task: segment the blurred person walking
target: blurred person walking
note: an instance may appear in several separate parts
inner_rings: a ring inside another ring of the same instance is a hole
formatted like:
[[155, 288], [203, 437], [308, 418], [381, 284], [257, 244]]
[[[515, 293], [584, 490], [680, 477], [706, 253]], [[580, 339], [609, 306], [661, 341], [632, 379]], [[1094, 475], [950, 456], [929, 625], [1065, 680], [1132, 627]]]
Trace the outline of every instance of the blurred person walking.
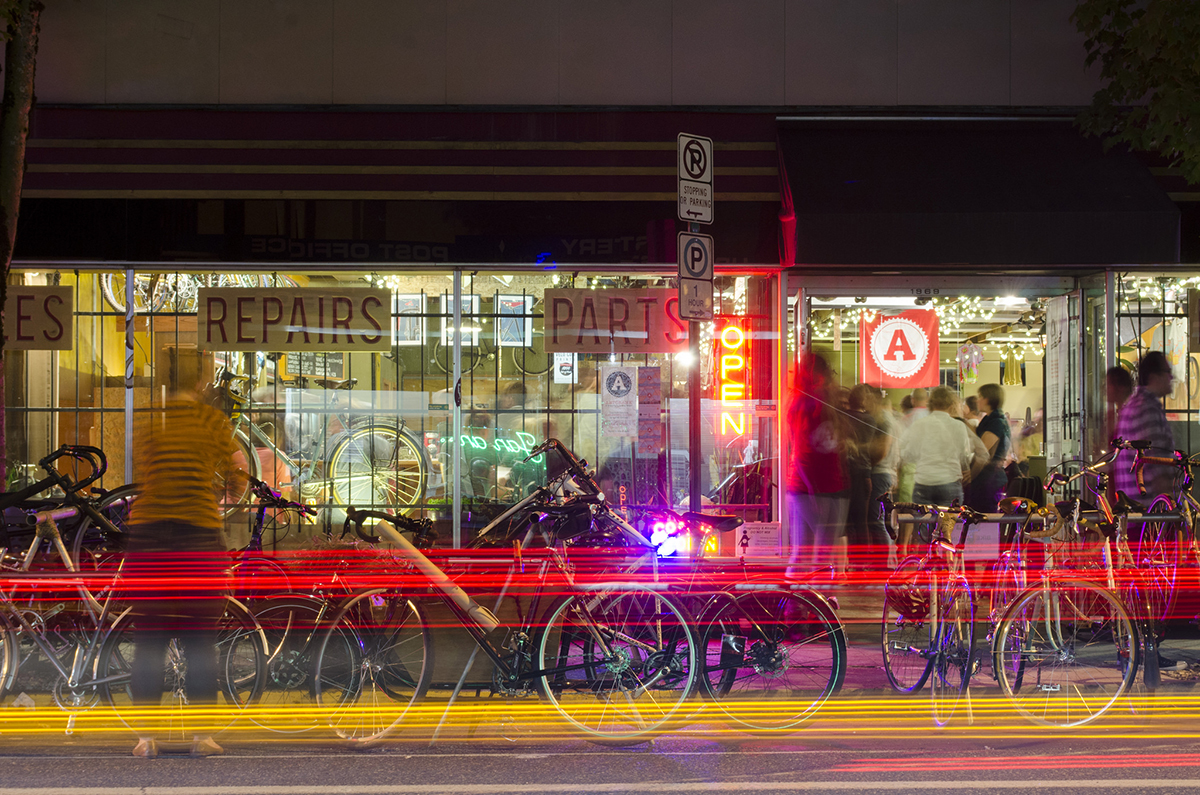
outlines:
[[876, 565], [872, 560], [875, 545], [868, 532], [868, 522], [872, 484], [871, 473], [873, 465], [872, 448], [880, 429], [874, 415], [870, 410], [871, 402], [868, 384], [858, 384], [849, 392], [848, 430], [845, 448], [845, 467], [848, 479], [847, 497], [848, 503], [845, 535], [848, 543], [848, 568], [860, 571], [869, 571]]
[[[1175, 378], [1169, 361], [1161, 351], [1151, 351], [1143, 356], [1138, 368], [1137, 379], [1138, 386], [1120, 409], [1117, 420], [1116, 435], [1126, 441], [1149, 440], [1152, 446], [1144, 452], [1148, 455], [1170, 457], [1175, 449], [1172, 432], [1167, 421], [1163, 400], [1170, 393]], [[1172, 493], [1176, 471], [1175, 467], [1148, 464], [1143, 467], [1143, 479], [1148, 497]], [[1124, 450], [1119, 453], [1114, 466], [1116, 488], [1137, 499], [1139, 492], [1136, 475], [1132, 470], [1134, 457], [1133, 450]]]
[[967, 503], [970, 507], [982, 512], [993, 512], [997, 510], [997, 504], [1004, 497], [1008, 482], [1008, 475], [1005, 468], [1012, 451], [1011, 427], [1007, 417], [1002, 410], [1005, 395], [1002, 387], [994, 383], [981, 385], [978, 391], [978, 404], [983, 415], [974, 431], [987, 449], [987, 456], [982, 468], [971, 480]]
[[[957, 397], [953, 390], [940, 385], [932, 391], [929, 401], [929, 413], [914, 422], [902, 436], [900, 443], [900, 460], [913, 464], [914, 471], [913, 502], [946, 506], [962, 501], [964, 473], [971, 473], [975, 449], [968, 426], [950, 412], [956, 408]], [[902, 540], [905, 545], [910, 541], [907, 537]]]
[[835, 546], [845, 522], [848, 501], [844, 495], [847, 481], [842, 468], [841, 452], [845, 438], [839, 413], [830, 401], [838, 393], [828, 364], [820, 356], [809, 354], [797, 364], [794, 394], [788, 409], [788, 431], [791, 437], [791, 459], [788, 471], [786, 500], [790, 531], [789, 575], [802, 573], [805, 567], [835, 564]]
[[[134, 441], [141, 482], [131, 515], [125, 571], [132, 583], [147, 583], [133, 593], [137, 633], [131, 671], [131, 692], [135, 707], [160, 707], [164, 686], [164, 667], [169, 641], [177, 638], [187, 657], [187, 702], [192, 705], [215, 707], [218, 693], [217, 623], [223, 611], [228, 559], [221, 538], [222, 523], [217, 484], [245, 476], [234, 467], [233, 429], [224, 414], [200, 400], [193, 391], [175, 394], [160, 411], [141, 413]], [[193, 736], [192, 756], [205, 756], [224, 753], [208, 732]], [[160, 748], [152, 733], [141, 734], [132, 754], [143, 757], [156, 757]]]

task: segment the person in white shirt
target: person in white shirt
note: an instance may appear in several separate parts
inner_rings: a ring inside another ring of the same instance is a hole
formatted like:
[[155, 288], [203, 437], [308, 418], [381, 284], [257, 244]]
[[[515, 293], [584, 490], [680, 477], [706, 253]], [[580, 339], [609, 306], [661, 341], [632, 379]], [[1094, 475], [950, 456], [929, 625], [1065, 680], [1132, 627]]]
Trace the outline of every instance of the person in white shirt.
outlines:
[[914, 422], [903, 435], [900, 442], [900, 458], [915, 465], [914, 502], [947, 506], [957, 500], [962, 502], [964, 474], [971, 472], [976, 450], [968, 426], [951, 414], [958, 402], [954, 390], [941, 386], [932, 390], [929, 403], [930, 413]]

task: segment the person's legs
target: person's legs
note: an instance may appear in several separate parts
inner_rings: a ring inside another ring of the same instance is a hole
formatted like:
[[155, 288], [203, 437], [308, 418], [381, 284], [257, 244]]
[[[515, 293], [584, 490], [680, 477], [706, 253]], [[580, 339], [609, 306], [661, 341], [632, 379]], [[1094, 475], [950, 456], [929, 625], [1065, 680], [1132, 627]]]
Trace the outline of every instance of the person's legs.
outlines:
[[885, 529], [883, 511], [880, 501], [882, 497], [893, 489], [896, 481], [895, 477], [888, 473], [871, 473], [871, 490], [867, 513], [867, 536], [871, 554], [868, 559], [875, 570], [880, 571], [890, 565], [890, 540]]
[[846, 530], [845, 535], [848, 546], [848, 562], [850, 569], [869, 569], [870, 546], [871, 544], [867, 524], [868, 523], [871, 482], [869, 468], [855, 468], [851, 473], [848, 506], [845, 525]]

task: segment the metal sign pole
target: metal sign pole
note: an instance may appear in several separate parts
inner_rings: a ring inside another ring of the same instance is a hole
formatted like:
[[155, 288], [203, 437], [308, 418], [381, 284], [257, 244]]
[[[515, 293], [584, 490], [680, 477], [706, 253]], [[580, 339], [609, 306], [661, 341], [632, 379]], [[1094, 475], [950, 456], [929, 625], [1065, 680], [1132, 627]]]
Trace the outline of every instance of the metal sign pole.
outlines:
[[[688, 325], [689, 332], [688, 345], [691, 361], [688, 386], [689, 404], [689, 471], [690, 475], [689, 494], [689, 510], [698, 513], [701, 509], [702, 460], [701, 381], [700, 376], [701, 364], [699, 340], [700, 332], [700, 322], [691, 319]], [[690, 223], [690, 232], [699, 232], [699, 223]]]

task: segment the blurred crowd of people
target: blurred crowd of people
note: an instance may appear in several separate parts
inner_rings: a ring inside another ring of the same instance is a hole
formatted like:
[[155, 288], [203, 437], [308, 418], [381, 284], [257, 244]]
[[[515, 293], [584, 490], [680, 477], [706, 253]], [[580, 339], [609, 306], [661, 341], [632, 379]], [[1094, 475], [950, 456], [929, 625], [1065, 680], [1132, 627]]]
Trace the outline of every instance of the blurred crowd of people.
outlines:
[[813, 354], [798, 363], [787, 419], [791, 457], [786, 471], [786, 502], [790, 531], [789, 567], [798, 573], [817, 566], [832, 566], [838, 571], [883, 571], [914, 542], [912, 526], [901, 525], [894, 542], [887, 532], [879, 500], [890, 493], [894, 501], [950, 505], [954, 500], [982, 511], [994, 511], [1016, 469], [1011, 423], [1004, 409], [1004, 389], [997, 384], [983, 384], [975, 394], [962, 399], [951, 387], [919, 388], [903, 395], [894, 410], [891, 396], [873, 385], [840, 386], [825, 359]]

